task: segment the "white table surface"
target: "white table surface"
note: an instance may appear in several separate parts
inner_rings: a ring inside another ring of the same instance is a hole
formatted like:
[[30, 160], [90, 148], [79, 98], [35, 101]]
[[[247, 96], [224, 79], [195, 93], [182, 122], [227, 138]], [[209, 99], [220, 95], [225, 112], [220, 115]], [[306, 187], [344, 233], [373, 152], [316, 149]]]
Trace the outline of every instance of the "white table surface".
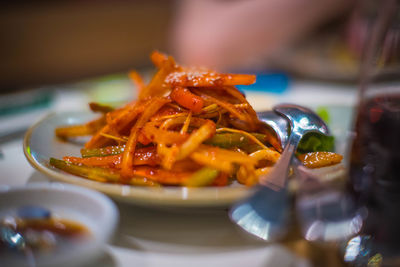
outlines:
[[[267, 244], [253, 239], [240, 231], [228, 220], [226, 209], [192, 211], [152, 209], [117, 203], [120, 211], [120, 225], [112, 243], [105, 248], [102, 257], [93, 261], [87, 266], [171, 266], [175, 267], [184, 266], [222, 266], [312, 266], [308, 260], [295, 255], [286, 247], [280, 244]], [[257, 110], [270, 107], [274, 104], [280, 102], [292, 102], [300, 104], [313, 106], [324, 105], [339, 105], [351, 106], [355, 101], [355, 87], [323, 83], [315, 83], [295, 81], [283, 94], [247, 93], [248, 98]], [[22, 149], [22, 137], [0, 143], [0, 186], [19, 186], [34, 182], [49, 181], [46, 177], [32, 168], [25, 158]], [[91, 99], [91, 95], [79, 90], [56, 90], [54, 101], [50, 108], [39, 112], [20, 115], [18, 119], [10, 117], [0, 117], [0, 131], [29, 125], [50, 111], [58, 111], [80, 109]], [[12, 124], [18, 121], [19, 126]]]

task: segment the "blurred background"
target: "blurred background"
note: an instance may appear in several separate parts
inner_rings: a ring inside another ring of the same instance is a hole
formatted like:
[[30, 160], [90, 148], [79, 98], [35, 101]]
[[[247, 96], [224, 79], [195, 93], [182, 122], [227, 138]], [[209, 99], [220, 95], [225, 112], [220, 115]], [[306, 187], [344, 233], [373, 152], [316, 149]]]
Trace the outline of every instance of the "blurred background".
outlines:
[[133, 68], [145, 68], [150, 66], [149, 53], [154, 49], [173, 54], [180, 62], [188, 64], [199, 64], [223, 70], [249, 70], [282, 69], [290, 73], [307, 77], [345, 81], [353, 81], [355, 76], [354, 55], [350, 53], [346, 44], [347, 40], [348, 23], [354, 1], [334, 0], [314, 1], [262, 1], [258, 0], [244, 1], [235, 0], [215, 1], [172, 1], [152, 0], [84, 1], [73, 0], [69, 1], [9, 1], [1, 4], [0, 15], [0, 59], [0, 88], [2, 92], [31, 87], [71, 82], [112, 73], [123, 72]]
[[16, 89], [75, 81], [86, 78], [124, 71], [133, 68], [149, 66], [149, 53], [154, 49], [166, 50], [166, 45], [170, 21], [174, 3], [170, 1], [145, 0], [125, 1], [11, 1], [1, 4], [0, 15], [0, 56], [1, 60], [0, 69], [0, 91], [12, 91]]

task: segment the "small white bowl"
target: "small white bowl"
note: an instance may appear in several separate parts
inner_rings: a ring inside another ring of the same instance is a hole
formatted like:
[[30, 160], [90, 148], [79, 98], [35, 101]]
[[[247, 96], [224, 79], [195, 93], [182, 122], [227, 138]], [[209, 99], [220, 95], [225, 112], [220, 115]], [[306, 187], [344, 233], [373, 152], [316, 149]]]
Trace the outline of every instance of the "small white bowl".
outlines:
[[[112, 236], [116, 228], [119, 217], [118, 211], [114, 203], [106, 196], [98, 192], [88, 189], [72, 185], [57, 183], [37, 183], [19, 187], [0, 188], [0, 217], [23, 206], [39, 206], [48, 209], [54, 214], [61, 218], [73, 221], [81, 224], [87, 228], [91, 235], [89, 239], [81, 244], [74, 246], [57, 253], [51, 253], [44, 256], [39, 253], [35, 259], [37, 266], [76, 266], [85, 262], [96, 256], [101, 250], [105, 244]], [[13, 266], [21, 264], [24, 260], [22, 256]]]

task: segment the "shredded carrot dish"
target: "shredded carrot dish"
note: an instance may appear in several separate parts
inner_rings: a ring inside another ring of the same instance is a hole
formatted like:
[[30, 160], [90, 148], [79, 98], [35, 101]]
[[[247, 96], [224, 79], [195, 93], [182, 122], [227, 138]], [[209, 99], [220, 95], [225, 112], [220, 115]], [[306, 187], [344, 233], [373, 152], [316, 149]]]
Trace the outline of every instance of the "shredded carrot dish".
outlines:
[[132, 71], [129, 75], [139, 92], [138, 99], [131, 102], [120, 108], [116, 109], [96, 103], [89, 104], [92, 111], [102, 113], [99, 118], [82, 125], [59, 127], [54, 132], [60, 139], [88, 135], [92, 136], [81, 151], [81, 157], [66, 156], [62, 160], [51, 158], [50, 164], [67, 172], [100, 182], [116, 183], [149, 186], [172, 185], [179, 186], [226, 186], [235, 181], [250, 186], [258, 182], [257, 177], [268, 172], [279, 158], [281, 149], [273, 136], [259, 120], [255, 112], [244, 96], [235, 86], [255, 83], [255, 76], [244, 74], [223, 74], [208, 70], [184, 67], [177, 64], [172, 57], [154, 51], [150, 57], [158, 70], [147, 85], [137, 72]]

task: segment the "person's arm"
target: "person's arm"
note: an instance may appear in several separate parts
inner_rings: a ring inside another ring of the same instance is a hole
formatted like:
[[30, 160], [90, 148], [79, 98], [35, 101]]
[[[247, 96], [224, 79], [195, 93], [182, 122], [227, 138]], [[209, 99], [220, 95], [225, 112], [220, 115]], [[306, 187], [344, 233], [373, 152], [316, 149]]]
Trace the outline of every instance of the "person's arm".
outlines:
[[182, 1], [176, 15], [171, 46], [179, 61], [189, 65], [200, 65], [220, 69], [240, 67], [257, 64], [257, 60], [265, 60], [272, 54], [315, 29], [319, 25], [343, 13], [352, 6], [353, 1], [345, 0], [239, 0], [233, 1], [204, 0], [200, 1]]

